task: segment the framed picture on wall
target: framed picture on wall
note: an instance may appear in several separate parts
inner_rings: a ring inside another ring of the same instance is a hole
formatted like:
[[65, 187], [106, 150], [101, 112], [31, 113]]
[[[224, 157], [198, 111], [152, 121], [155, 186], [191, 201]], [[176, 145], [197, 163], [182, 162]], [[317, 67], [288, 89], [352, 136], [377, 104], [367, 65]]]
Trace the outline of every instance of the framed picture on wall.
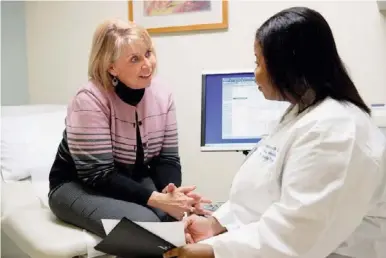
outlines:
[[134, 21], [147, 29], [149, 33], [161, 33], [180, 32], [206, 30], [215, 30], [228, 28], [228, 0], [213, 0], [173, 1], [151, 0], [142, 1], [130, 0], [128, 2], [129, 11], [129, 20]]

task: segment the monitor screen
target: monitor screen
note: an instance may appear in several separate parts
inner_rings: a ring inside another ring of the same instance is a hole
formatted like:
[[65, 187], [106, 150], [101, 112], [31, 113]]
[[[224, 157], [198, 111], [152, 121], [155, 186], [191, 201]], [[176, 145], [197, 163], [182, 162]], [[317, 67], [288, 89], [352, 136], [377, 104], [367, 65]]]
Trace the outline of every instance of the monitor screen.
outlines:
[[268, 133], [274, 122], [277, 122], [289, 104], [285, 102], [266, 100], [256, 85], [253, 72], [204, 72], [202, 75], [202, 98], [201, 127], [201, 151], [246, 151], [251, 150], [262, 137]]

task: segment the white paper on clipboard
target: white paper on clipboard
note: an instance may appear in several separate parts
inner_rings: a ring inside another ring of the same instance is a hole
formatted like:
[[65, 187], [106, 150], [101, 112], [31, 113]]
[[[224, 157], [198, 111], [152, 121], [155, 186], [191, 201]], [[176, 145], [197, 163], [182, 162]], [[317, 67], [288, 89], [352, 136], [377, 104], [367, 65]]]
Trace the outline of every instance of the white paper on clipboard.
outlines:
[[[135, 223], [153, 233], [176, 246], [182, 246], [186, 244], [184, 230], [184, 224], [181, 220], [176, 222], [135, 222]], [[120, 221], [121, 220], [109, 219], [102, 219], [102, 223], [105, 231], [107, 235], [109, 234]]]

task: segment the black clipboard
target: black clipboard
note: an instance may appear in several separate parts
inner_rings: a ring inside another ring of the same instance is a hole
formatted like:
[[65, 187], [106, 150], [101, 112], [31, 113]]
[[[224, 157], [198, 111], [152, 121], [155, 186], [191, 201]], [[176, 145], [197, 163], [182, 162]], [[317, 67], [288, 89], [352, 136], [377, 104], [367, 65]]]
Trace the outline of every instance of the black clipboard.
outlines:
[[176, 246], [167, 241], [130, 220], [124, 217], [102, 241], [94, 247], [94, 249], [104, 253], [120, 257], [131, 258], [161, 258], [165, 252], [176, 247]]

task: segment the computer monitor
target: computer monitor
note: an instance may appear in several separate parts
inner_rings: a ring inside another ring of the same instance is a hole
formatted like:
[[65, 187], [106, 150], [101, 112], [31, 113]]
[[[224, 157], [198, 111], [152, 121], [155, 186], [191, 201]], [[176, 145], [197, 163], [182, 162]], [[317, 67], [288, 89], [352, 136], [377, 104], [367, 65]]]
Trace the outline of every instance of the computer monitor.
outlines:
[[261, 138], [263, 136], [268, 133], [274, 122], [278, 120], [289, 104], [281, 101], [267, 101], [256, 85], [253, 71], [232, 71], [230, 72], [202, 72], [202, 79], [201, 145], [201, 151], [248, 151], [252, 149]]

